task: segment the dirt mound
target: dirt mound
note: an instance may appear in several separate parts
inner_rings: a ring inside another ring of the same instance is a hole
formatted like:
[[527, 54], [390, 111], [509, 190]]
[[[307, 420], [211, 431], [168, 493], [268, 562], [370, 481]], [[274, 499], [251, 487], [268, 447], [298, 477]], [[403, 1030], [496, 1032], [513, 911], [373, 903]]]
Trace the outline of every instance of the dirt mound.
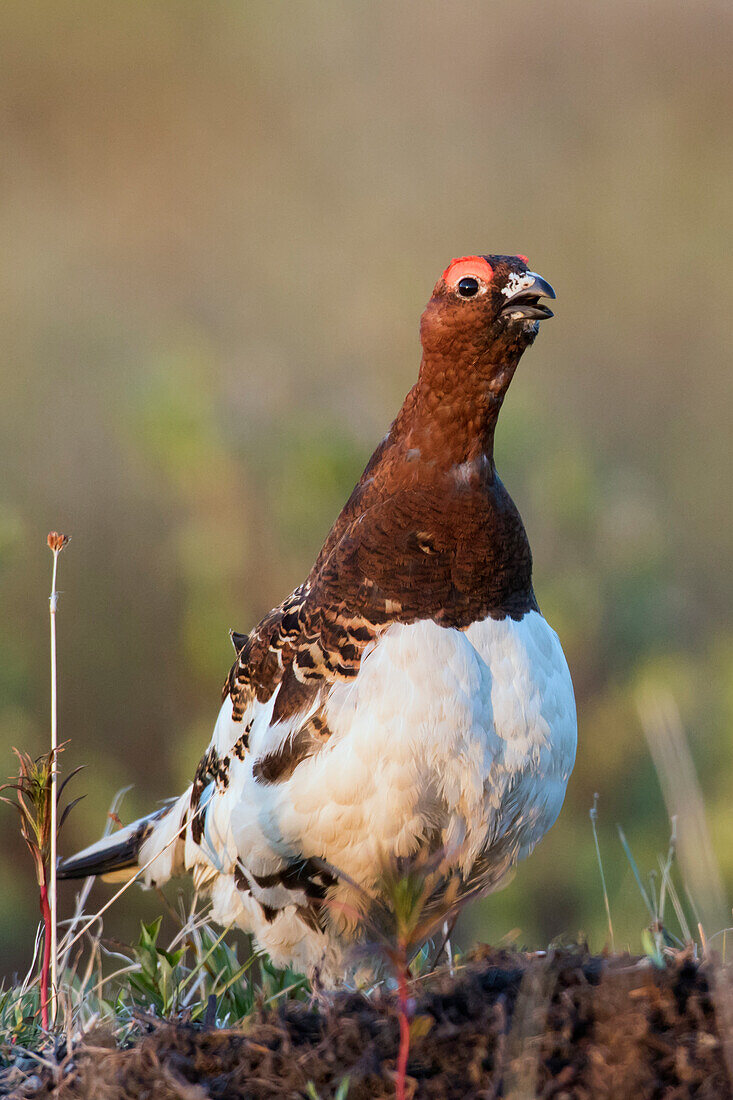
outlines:
[[[443, 972], [412, 984], [415, 997], [407, 1095], [444, 1100], [505, 1097], [610, 1098], [694, 1097], [718, 1100], [733, 1096], [727, 1074], [719, 1020], [725, 1013], [719, 971], [715, 998], [711, 993], [712, 971], [683, 956], [662, 971], [643, 960], [621, 957], [606, 959], [563, 950], [545, 958], [485, 951], [451, 977]], [[181, 1025], [159, 1025], [127, 1051], [88, 1046], [76, 1051], [61, 1086], [48, 1081], [31, 1096], [55, 1096], [63, 1100], [116, 1100], [150, 1097], [160, 1100], [255, 1100], [306, 1097], [310, 1081], [321, 1098], [332, 1097], [344, 1076], [350, 1077], [348, 1100], [374, 1100], [393, 1096], [398, 1033], [395, 1003], [389, 995], [372, 998], [343, 994], [318, 1009], [292, 1002], [250, 1021], [245, 1029], [219, 1030]]]

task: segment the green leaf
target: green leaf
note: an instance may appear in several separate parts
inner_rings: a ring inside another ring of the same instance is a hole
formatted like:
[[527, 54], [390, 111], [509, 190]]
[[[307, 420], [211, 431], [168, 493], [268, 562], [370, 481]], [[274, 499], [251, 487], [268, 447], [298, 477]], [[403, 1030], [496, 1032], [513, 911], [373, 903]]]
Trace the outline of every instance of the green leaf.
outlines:
[[146, 948], [155, 947], [157, 943], [157, 939], [162, 922], [162, 915], [160, 915], [154, 921], [147, 925], [141, 921], [141, 933], [140, 946]]
[[642, 945], [647, 956], [657, 968], [664, 969], [665, 966], [663, 957], [657, 946], [653, 936], [648, 928], [644, 928], [641, 935]]
[[617, 829], [621, 843], [643, 899], [652, 920], [656, 919], [656, 915], [643, 884], [637, 865], [630, 848], [621, 825], [617, 823]]

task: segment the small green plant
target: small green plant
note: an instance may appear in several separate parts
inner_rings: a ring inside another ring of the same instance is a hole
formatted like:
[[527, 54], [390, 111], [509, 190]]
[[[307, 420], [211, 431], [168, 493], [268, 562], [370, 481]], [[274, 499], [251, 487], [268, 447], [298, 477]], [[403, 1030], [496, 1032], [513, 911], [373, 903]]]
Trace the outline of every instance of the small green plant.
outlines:
[[[258, 1004], [268, 1004], [284, 997], [306, 996], [308, 980], [289, 971], [278, 971], [265, 956], [251, 952], [245, 962], [241, 963], [235, 947], [224, 941], [231, 929], [227, 928], [218, 934], [202, 919], [189, 918], [167, 949], [159, 945], [162, 917], [158, 917], [154, 922], [141, 924], [141, 937], [132, 950], [131, 963], [122, 976], [123, 1001], [127, 990], [134, 1005], [164, 1018], [171, 1018], [185, 1012], [187, 1019], [230, 1027], [248, 1016]], [[255, 982], [251, 974], [257, 961], [261, 981]]]
[[[334, 1100], [347, 1100], [350, 1082], [350, 1079], [347, 1075], [340, 1083], [334, 1096]], [[315, 1086], [312, 1081], [309, 1081], [306, 1087], [306, 1094], [309, 1100], [321, 1100]]]
[[27, 754], [14, 749], [18, 762], [18, 774], [0, 787], [0, 790], [12, 790], [16, 792], [16, 800], [3, 797], [4, 802], [14, 807], [19, 812], [21, 832], [32, 857], [40, 896], [40, 907], [44, 930], [43, 954], [41, 964], [41, 1014], [43, 1028], [48, 1029], [49, 1017], [49, 985], [51, 946], [51, 914], [48, 891], [48, 872], [50, 853], [52, 784], [51, 780], [54, 757], [53, 751], [34, 759]]
[[[671, 834], [666, 859], [659, 858], [659, 869], [660, 885], [657, 889], [657, 871], [650, 871], [647, 889], [621, 825], [617, 826], [620, 841], [650, 918], [650, 923], [641, 933], [642, 945], [647, 956], [658, 968], [663, 968], [665, 951], [682, 949], [693, 942], [689, 927], [679, 896], [672, 880], [671, 874], [676, 852], [676, 821], [673, 817]], [[675, 937], [665, 924], [666, 896], [671, 898], [683, 938]]]
[[388, 909], [380, 921], [382, 929], [381, 948], [396, 977], [398, 995], [400, 1039], [397, 1064], [396, 1089], [397, 1100], [405, 1100], [407, 1068], [411, 1038], [412, 1006], [408, 994], [409, 962], [428, 939], [439, 930], [449, 916], [453, 918], [459, 905], [459, 877], [455, 874], [447, 876], [442, 854], [440, 858], [418, 857], [407, 864], [392, 864], [385, 868], [382, 877], [382, 890]]
[[[21, 832], [32, 857], [39, 891], [41, 913], [44, 931], [41, 965], [40, 1009], [43, 1029], [48, 1029], [51, 994], [52, 917], [49, 895], [52, 819], [51, 811], [54, 800], [53, 773], [57, 754], [64, 746], [34, 758], [26, 753], [14, 748], [18, 763], [18, 774], [0, 787], [0, 791], [11, 790], [15, 792], [15, 800], [2, 795], [1, 800], [19, 812]], [[67, 805], [59, 817], [58, 829], [62, 827], [70, 811], [80, 799], [77, 798]], [[60, 799], [67, 782], [82, 769], [76, 768], [58, 788], [57, 799]]]
[[38, 983], [28, 986], [12, 986], [7, 989], [0, 986], [0, 1063], [7, 1066], [12, 1060], [17, 1047], [36, 1049], [43, 1041], [43, 1030], [39, 1027], [40, 989]]
[[180, 989], [185, 975], [180, 965], [185, 952], [185, 946], [173, 952], [160, 948], [157, 942], [163, 916], [148, 924], [142, 923], [140, 939], [134, 950], [137, 968], [128, 974], [128, 981], [136, 1003], [141, 1007], [152, 1009], [161, 1017], [171, 1016], [178, 1011]]
[[186, 981], [186, 987], [195, 993], [196, 1001], [191, 1010], [192, 1018], [197, 1020], [204, 1017], [213, 998], [216, 1005], [216, 1022], [222, 1026], [237, 1022], [251, 1013], [254, 1007], [256, 986], [246, 976], [255, 963], [256, 955], [251, 952], [245, 962], [240, 964], [236, 948], [225, 942], [225, 937], [229, 929], [217, 935], [207, 925], [199, 931], [200, 940], [196, 946], [196, 954]]
[[[431, 1023], [424, 1018], [412, 1021], [413, 1006], [409, 996], [410, 966], [428, 940], [446, 926], [451, 927], [464, 906], [478, 894], [486, 891], [488, 874], [495, 874], [498, 880], [506, 868], [498, 853], [493, 871], [478, 867], [476, 879], [465, 880], [460, 870], [460, 851], [448, 856], [444, 850], [434, 853], [421, 851], [406, 859], [385, 860], [374, 897], [338, 870], [341, 880], [348, 882], [359, 902], [360, 909], [337, 902], [326, 903], [362, 925], [366, 934], [362, 952], [372, 957], [381, 958], [396, 981], [399, 1030], [400, 1034], [396, 1073], [396, 1100], [407, 1100], [406, 1077], [411, 1038], [424, 1033]], [[324, 865], [331, 873], [336, 870]]]

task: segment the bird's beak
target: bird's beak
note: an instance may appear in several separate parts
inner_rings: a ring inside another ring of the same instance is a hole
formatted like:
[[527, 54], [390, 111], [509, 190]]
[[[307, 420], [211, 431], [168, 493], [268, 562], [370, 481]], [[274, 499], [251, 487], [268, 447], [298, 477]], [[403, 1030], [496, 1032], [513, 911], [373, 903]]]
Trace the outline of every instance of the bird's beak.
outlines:
[[539, 303], [541, 297], [555, 299], [556, 295], [552, 286], [543, 278], [533, 271], [520, 274], [514, 272], [501, 292], [507, 298], [506, 303], [501, 309], [502, 314], [507, 314], [513, 319], [541, 320], [550, 318], [555, 315], [549, 308]]

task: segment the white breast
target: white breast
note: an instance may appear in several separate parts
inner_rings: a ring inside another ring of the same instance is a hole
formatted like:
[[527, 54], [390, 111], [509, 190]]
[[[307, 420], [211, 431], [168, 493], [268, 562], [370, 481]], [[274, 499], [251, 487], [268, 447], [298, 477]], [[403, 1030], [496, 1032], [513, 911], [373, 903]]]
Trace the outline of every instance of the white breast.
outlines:
[[538, 612], [528, 612], [521, 621], [487, 619], [463, 631], [443, 628], [431, 621], [389, 627], [363, 661], [357, 678], [333, 687], [325, 707], [331, 738], [317, 755], [299, 765], [288, 782], [266, 787], [249, 780], [233, 813], [232, 828], [235, 845], [246, 865], [253, 856], [264, 867], [269, 856], [320, 856], [366, 886], [375, 880], [383, 855], [407, 855], [416, 850], [422, 838], [438, 829], [446, 846], [460, 849], [461, 861], [469, 866], [491, 837], [515, 829], [517, 858], [525, 856], [557, 818], [576, 753], [576, 712], [570, 675], [557, 637]]

